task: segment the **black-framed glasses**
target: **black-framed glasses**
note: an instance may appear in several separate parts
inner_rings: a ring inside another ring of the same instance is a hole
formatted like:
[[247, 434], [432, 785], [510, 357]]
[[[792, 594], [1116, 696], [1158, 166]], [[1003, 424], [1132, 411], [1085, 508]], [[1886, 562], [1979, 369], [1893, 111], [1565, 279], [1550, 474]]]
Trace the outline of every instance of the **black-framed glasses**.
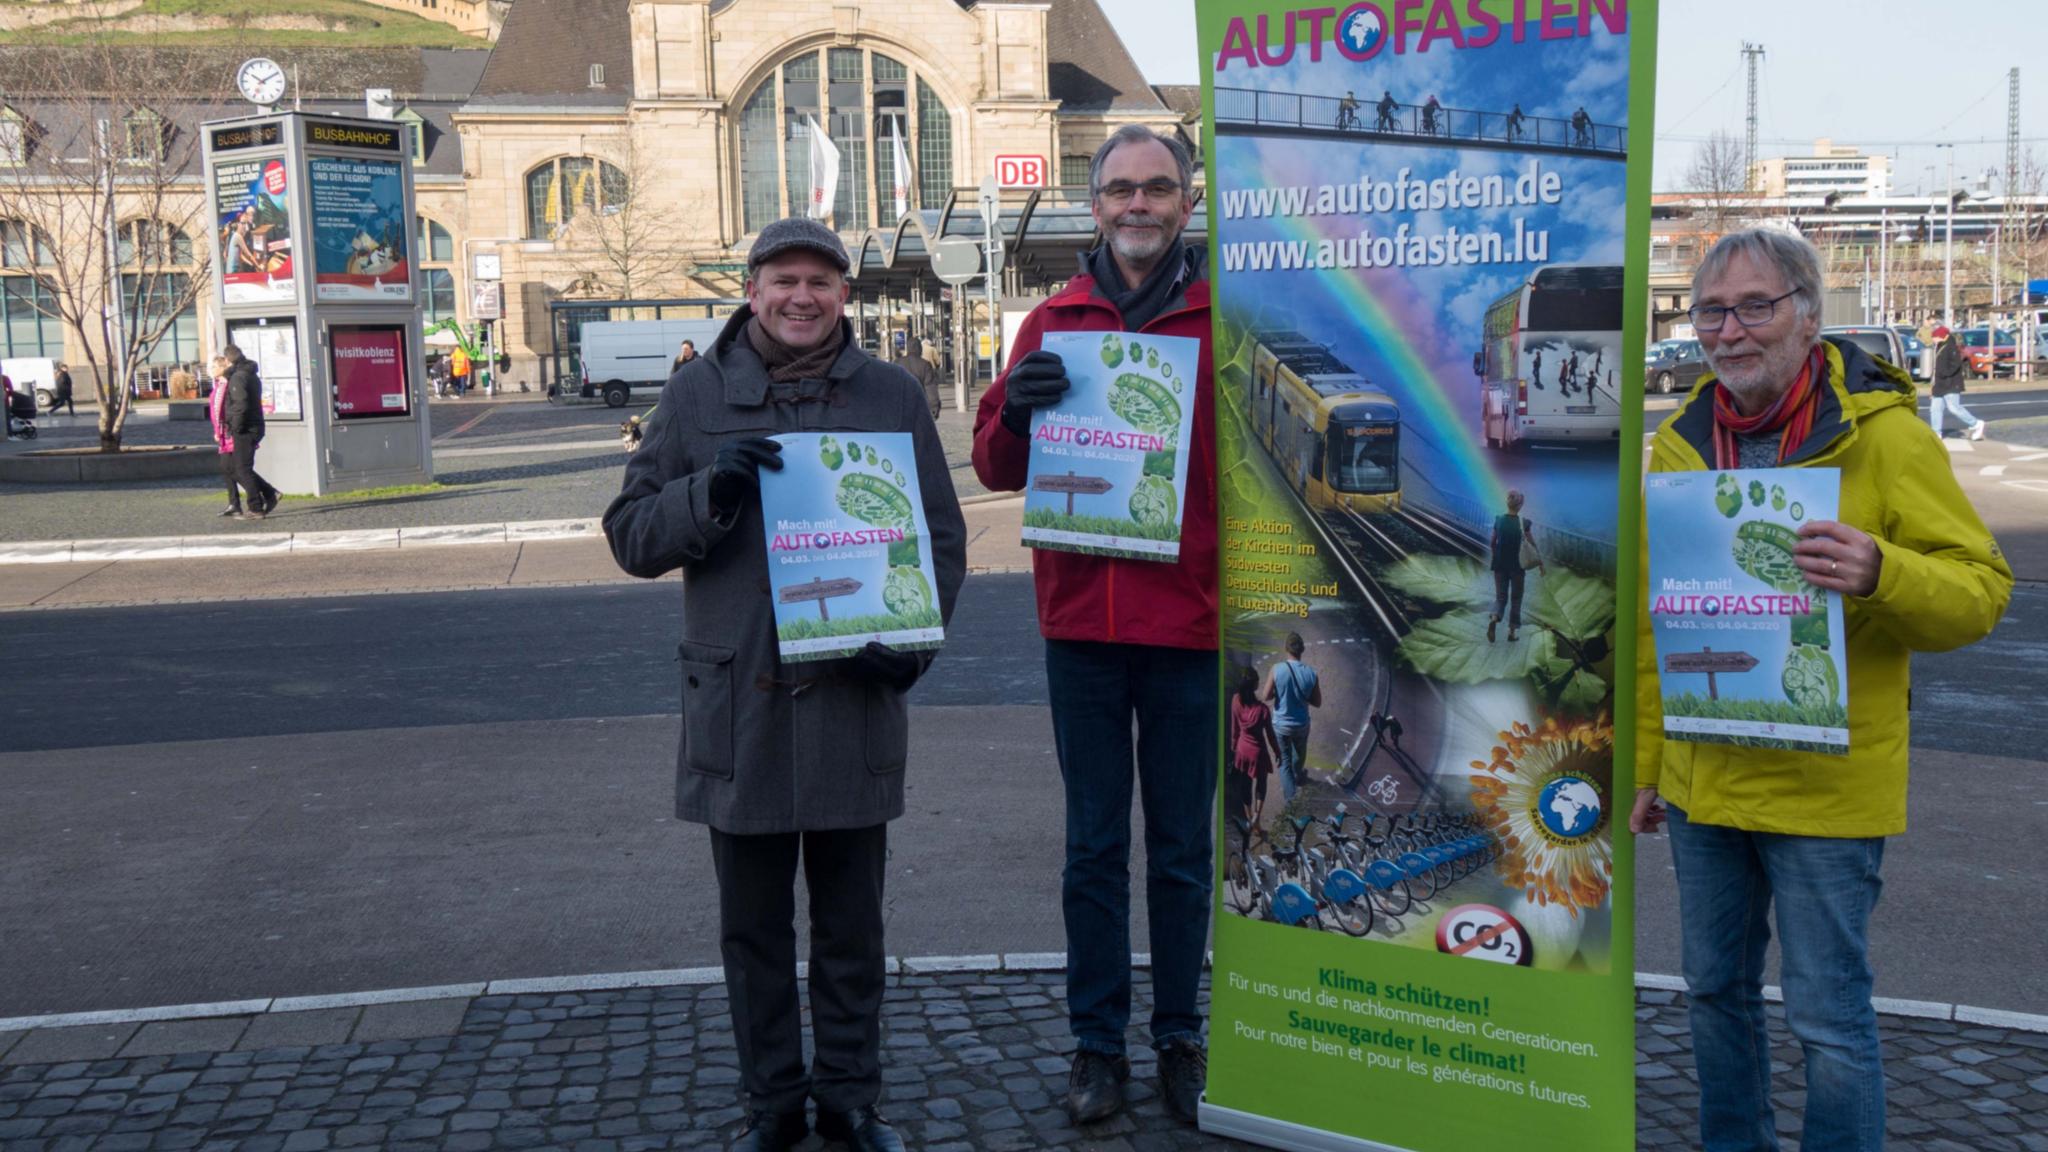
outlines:
[[1720, 331], [1727, 317], [1732, 313], [1743, 328], [1753, 328], [1767, 323], [1774, 318], [1777, 304], [1799, 293], [1796, 288], [1775, 298], [1743, 301], [1731, 307], [1718, 305], [1696, 306], [1688, 309], [1687, 314], [1698, 331]]
[[1128, 181], [1113, 181], [1099, 188], [1096, 193], [1110, 202], [1127, 203], [1141, 191], [1149, 201], [1163, 201], [1171, 198], [1181, 191], [1182, 186], [1179, 182], [1164, 178], [1158, 178], [1140, 184]]

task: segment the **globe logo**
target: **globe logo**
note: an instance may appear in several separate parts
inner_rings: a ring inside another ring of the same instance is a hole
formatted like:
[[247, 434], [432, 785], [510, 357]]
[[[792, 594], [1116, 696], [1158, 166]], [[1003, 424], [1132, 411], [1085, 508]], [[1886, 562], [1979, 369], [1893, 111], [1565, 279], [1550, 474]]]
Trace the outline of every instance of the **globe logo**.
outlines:
[[1588, 779], [1574, 775], [1562, 775], [1546, 784], [1539, 792], [1536, 815], [1544, 831], [1561, 841], [1578, 840], [1590, 835], [1599, 826], [1603, 808], [1599, 791]]
[[1369, 55], [1378, 45], [1384, 34], [1384, 19], [1379, 11], [1371, 7], [1361, 5], [1352, 10], [1342, 24], [1341, 33], [1345, 46], [1353, 58]]

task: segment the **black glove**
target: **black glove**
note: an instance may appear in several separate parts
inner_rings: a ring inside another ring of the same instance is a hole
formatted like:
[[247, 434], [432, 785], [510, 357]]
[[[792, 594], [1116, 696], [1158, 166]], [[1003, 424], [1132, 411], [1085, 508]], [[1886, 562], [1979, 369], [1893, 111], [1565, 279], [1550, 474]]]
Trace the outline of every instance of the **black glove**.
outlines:
[[1059, 354], [1040, 349], [1028, 354], [1010, 369], [1006, 381], [1006, 400], [1000, 416], [1004, 426], [1020, 438], [1028, 436], [1032, 410], [1057, 404], [1071, 387]]
[[762, 466], [778, 471], [784, 466], [779, 457], [781, 445], [765, 437], [729, 442], [718, 449], [712, 464], [708, 485], [708, 496], [713, 512], [722, 518], [728, 517], [738, 509], [748, 495], [758, 490], [758, 469]]
[[870, 641], [860, 650], [847, 659], [855, 676], [873, 681], [900, 693], [911, 689], [923, 671], [923, 665], [919, 656], [913, 653], [902, 652], [875, 641]]

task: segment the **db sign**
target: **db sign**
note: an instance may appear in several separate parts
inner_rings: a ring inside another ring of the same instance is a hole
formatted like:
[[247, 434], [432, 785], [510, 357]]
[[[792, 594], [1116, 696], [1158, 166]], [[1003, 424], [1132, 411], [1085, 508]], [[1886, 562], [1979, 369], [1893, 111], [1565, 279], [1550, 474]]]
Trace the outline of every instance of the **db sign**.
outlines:
[[997, 184], [1004, 188], [1040, 188], [1049, 185], [1048, 162], [1042, 157], [1034, 155], [997, 155], [994, 159], [994, 174]]

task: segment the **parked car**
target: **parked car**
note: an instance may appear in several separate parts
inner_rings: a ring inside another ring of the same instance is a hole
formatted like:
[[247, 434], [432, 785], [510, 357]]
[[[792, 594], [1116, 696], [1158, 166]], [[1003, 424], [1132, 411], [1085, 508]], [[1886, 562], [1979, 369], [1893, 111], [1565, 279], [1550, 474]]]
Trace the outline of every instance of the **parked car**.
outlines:
[[1892, 325], [1893, 329], [1902, 339], [1909, 362], [1905, 366], [1913, 379], [1921, 381], [1931, 380], [1931, 358], [1928, 348], [1912, 325]]
[[2013, 373], [2017, 351], [2017, 341], [2014, 333], [2003, 330], [1989, 330], [1983, 326], [1958, 330], [1958, 335], [1966, 361], [1972, 374], [1983, 376], [2009, 376]]
[[1910, 372], [1911, 366], [1906, 346], [1900, 334], [1892, 327], [1873, 325], [1842, 325], [1822, 327], [1821, 336], [1834, 339], [1838, 343], [1854, 344], [1868, 354]]
[[1699, 340], [1665, 340], [1652, 349], [1645, 370], [1645, 392], [1664, 393], [1691, 390], [1708, 369]]

